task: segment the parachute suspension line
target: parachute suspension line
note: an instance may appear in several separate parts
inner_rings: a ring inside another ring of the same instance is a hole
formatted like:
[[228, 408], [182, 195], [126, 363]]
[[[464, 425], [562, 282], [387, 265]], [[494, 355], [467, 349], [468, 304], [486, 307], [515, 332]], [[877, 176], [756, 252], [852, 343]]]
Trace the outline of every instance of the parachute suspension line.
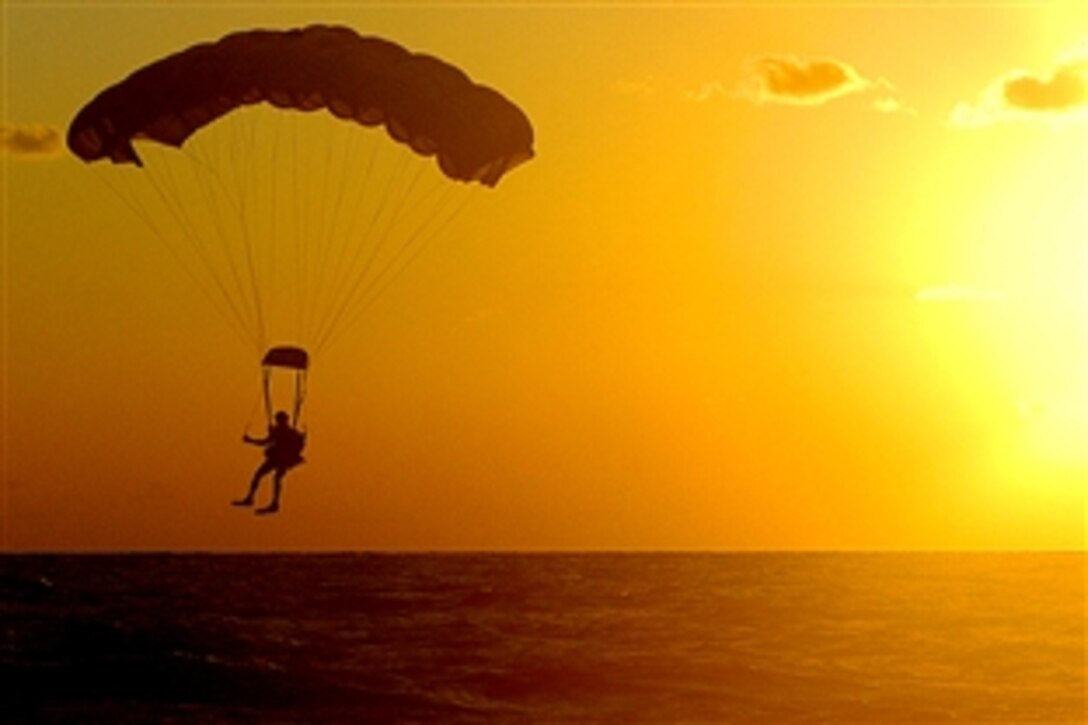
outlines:
[[[399, 178], [404, 172], [406, 164], [406, 157], [400, 156], [393, 171], [388, 177], [371, 215], [365, 230], [361, 237], [364, 242], [356, 245], [351, 261], [345, 266], [347, 270], [351, 270], [357, 268], [361, 256], [367, 245], [364, 241], [370, 238], [370, 233], [391, 204], [392, 192]], [[321, 305], [322, 311], [313, 321], [312, 327], [319, 335], [325, 327], [332, 312], [330, 308], [338, 298], [345, 278], [341, 277], [339, 282], [333, 286], [329, 299], [333, 302]], [[324, 254], [323, 259], [316, 273], [319, 277], [317, 285], [318, 290], [329, 289], [325, 284], [329, 271]], [[314, 305], [316, 315], [318, 305]], [[349, 271], [346, 278], [350, 278]]]
[[[205, 172], [200, 184], [205, 206], [210, 210], [214, 225], [219, 228], [221, 257], [233, 283], [234, 297], [247, 314], [245, 326], [249, 338], [259, 354], [263, 353], [263, 344], [261, 339], [259, 298], [255, 297], [246, 282], [243, 252], [237, 248], [247, 231], [244, 186], [240, 170], [242, 164], [238, 128], [244, 121], [236, 120], [226, 125], [224, 133], [196, 136], [186, 145], [190, 150], [188, 157], [195, 167]], [[236, 225], [233, 230], [227, 222], [228, 218]], [[220, 193], [213, 193], [211, 186], [217, 187]], [[213, 164], [208, 154], [219, 161]], [[210, 179], [214, 184], [205, 183]]]
[[[375, 183], [374, 193], [358, 197], [356, 207], [368, 212], [354, 215], [349, 230], [346, 234], [343, 251], [337, 255], [335, 264], [328, 265], [323, 269], [330, 274], [327, 283], [322, 286], [324, 293], [321, 302], [321, 313], [315, 321], [314, 337], [319, 337], [336, 309], [337, 301], [343, 293], [344, 287], [360, 267], [372, 239], [372, 230], [379, 226], [396, 198], [397, 183], [405, 170], [404, 158], [393, 156], [391, 172], [384, 169], [375, 176], [375, 182], [382, 180], [384, 184]], [[379, 160], [383, 148], [379, 143], [373, 143], [371, 161], [367, 168], [367, 178], [362, 186], [371, 187], [370, 178]], [[357, 232], [356, 228], [363, 217], [367, 218], [362, 232]], [[348, 245], [352, 251], [348, 255]], [[364, 188], [361, 192], [369, 192]]]
[[[280, 286], [278, 275], [281, 265], [278, 258], [281, 252], [279, 216], [284, 205], [279, 203], [280, 173], [268, 173], [268, 196], [270, 207], [265, 215], [269, 226], [266, 238], [273, 243], [257, 245], [257, 251], [265, 250], [266, 266], [267, 271], [265, 292], [274, 296], [276, 291]], [[282, 134], [283, 114], [274, 114], [271, 132], [271, 169], [280, 169], [282, 164], [280, 141]], [[274, 314], [279, 314], [277, 310]]]
[[205, 267], [216, 280], [225, 296], [227, 292], [216, 274], [204, 240], [191, 215], [187, 213], [184, 205], [179, 199], [183, 198], [176, 178], [169, 163], [150, 163], [143, 168], [151, 187], [174, 220], [182, 238], [186, 239]]
[[[168, 151], [157, 151], [160, 162], [147, 164], [148, 177], [154, 190], [158, 194], [164, 206], [170, 210], [183, 234], [201, 266], [217, 288], [225, 304], [233, 310], [240, 326], [246, 332], [247, 344], [252, 344], [252, 313], [244, 297], [239, 297], [224, 280], [223, 268], [212, 256], [207, 244], [207, 232], [198, 229], [196, 213], [184, 204], [186, 197], [178, 180], [174, 164], [164, 158]], [[207, 185], [197, 172], [201, 169], [198, 158], [190, 152], [181, 151], [180, 156], [187, 164], [178, 163], [178, 167], [194, 173], [190, 182], [200, 187], [202, 196], [209, 197]], [[211, 225], [217, 228], [222, 239], [225, 233], [214, 219]], [[205, 163], [202, 169], [211, 174], [209, 164]], [[229, 265], [226, 271], [232, 271]]]
[[[329, 135], [324, 134], [311, 139], [311, 144], [321, 144], [322, 148], [309, 154], [307, 166], [307, 182], [304, 188], [305, 202], [298, 197], [298, 211], [304, 222], [307, 240], [307, 246], [317, 251], [317, 258], [312, 269], [316, 278], [308, 294], [313, 296], [311, 308], [317, 307], [324, 281], [322, 273], [326, 268], [329, 252], [322, 227], [324, 223], [324, 207], [327, 191], [332, 152], [329, 146]], [[313, 195], [318, 190], [320, 204], [314, 201]], [[313, 174], [319, 175], [321, 180], [313, 180]]]
[[[385, 292], [422, 254], [436, 239], [441, 237], [449, 226], [465, 211], [472, 199], [472, 194], [465, 194], [459, 202], [445, 208], [449, 213], [428, 231], [424, 232], [425, 227], [437, 218], [437, 212], [431, 215], [428, 221], [417, 228], [370, 287], [370, 293], [356, 301], [342, 326], [337, 319], [336, 324], [330, 326], [314, 347], [315, 355], [340, 338], [345, 331], [349, 329], [382, 297]], [[393, 265], [407, 250], [414, 246], [413, 251], [398, 268], [393, 269]], [[447, 187], [436, 207], [451, 196], [451, 188]]]
[[[393, 268], [396, 260], [392, 260], [368, 288], [367, 294], [356, 300], [350, 312], [346, 316], [346, 321], [329, 327], [327, 332], [314, 348], [314, 354], [320, 352], [354, 326], [363, 315], [383, 296], [386, 291], [422, 254], [433, 242], [444, 234], [446, 230], [464, 211], [471, 201], [471, 196], [465, 195], [440, 222], [429, 230], [426, 234], [422, 234], [425, 225], [421, 225], [407, 242], [398, 251], [397, 258], [401, 257], [414, 244], [415, 248], [399, 267]], [[451, 194], [448, 188], [443, 196], [447, 197]], [[431, 222], [437, 217], [432, 216]]]
[[304, 253], [301, 218], [298, 208], [300, 195], [299, 182], [299, 161], [298, 138], [300, 133], [297, 114], [291, 114], [291, 121], [293, 128], [291, 135], [292, 157], [291, 169], [292, 189], [292, 216], [294, 229], [295, 275], [295, 317], [296, 339], [303, 341], [306, 330], [304, 323], [306, 316], [307, 294], [306, 296], [307, 257]]
[[[404, 189], [398, 189], [397, 194], [398, 200], [394, 208], [386, 207], [390, 209], [383, 222], [376, 231], [373, 242], [370, 246], [370, 253], [362, 267], [351, 265], [346, 269], [334, 299], [335, 307], [334, 317], [341, 316], [339, 310], [348, 307], [353, 299], [366, 290], [370, 283], [368, 276], [380, 258], [392, 231], [397, 227], [403, 217], [407, 206], [411, 210], [417, 208], [422, 200], [409, 207], [412, 193], [422, 175], [424, 167], [419, 163], [412, 178], [408, 180]], [[344, 294], [339, 293], [344, 284], [348, 284], [348, 292]], [[373, 228], [372, 224], [367, 231], [368, 239]], [[376, 268], [380, 273], [383, 262]], [[408, 157], [401, 156], [402, 163]], [[367, 246], [361, 244], [360, 251]]]
[[304, 262], [304, 268], [299, 275], [302, 279], [303, 294], [302, 301], [303, 311], [300, 339], [309, 339], [313, 316], [318, 308], [321, 290], [319, 274], [323, 267], [324, 256], [317, 230], [321, 200], [315, 201], [319, 175], [324, 180], [326, 169], [321, 166], [322, 156], [313, 152], [312, 146], [320, 140], [327, 140], [327, 136], [306, 133], [305, 118], [299, 118], [297, 124], [299, 129], [296, 138], [301, 144], [301, 152], [298, 157], [300, 189], [293, 199], [292, 206], [299, 224], [301, 252]]
[[245, 347], [251, 343], [245, 332], [244, 322], [235, 308], [230, 303], [229, 297], [225, 301], [212, 293], [206, 281], [201, 279], [181, 255], [169, 237], [154, 221], [147, 207], [133, 194], [126, 194], [95, 166], [91, 168], [103, 182], [148, 228], [184, 272], [205, 297], [216, 313], [226, 322], [229, 329], [236, 334]]
[[[252, 309], [251, 333], [255, 339], [259, 354], [263, 354], [265, 345], [264, 309], [252, 238], [257, 233], [256, 224], [261, 217], [260, 208], [254, 209], [254, 204], [259, 204], [258, 183], [261, 178], [254, 165], [255, 149], [258, 143], [257, 129], [252, 113], [240, 114], [235, 123], [227, 125], [228, 134], [213, 134], [209, 137], [221, 146], [214, 153], [225, 173], [229, 171], [232, 177], [230, 184], [222, 174], [222, 186], [225, 196], [232, 201], [231, 206], [236, 226], [233, 236], [225, 245], [236, 288]], [[222, 147], [226, 143], [225, 154]]]
[[328, 245], [323, 242], [329, 238], [326, 232], [330, 221], [327, 201], [330, 193], [330, 178], [333, 165], [333, 139], [336, 134], [328, 133], [321, 136], [324, 146], [324, 162], [320, 169], [321, 185], [320, 202], [317, 206], [317, 223], [315, 229], [315, 233], [320, 245], [325, 253], [323, 259], [327, 259]]
[[447, 196], [452, 187], [437, 179], [417, 198], [412, 201], [412, 192], [423, 175], [424, 166], [416, 166], [416, 172], [401, 195], [397, 209], [388, 215], [371, 246], [369, 257], [361, 268], [355, 265], [349, 266], [349, 271], [341, 282], [351, 281], [347, 292], [342, 294], [338, 291], [336, 298], [337, 305], [318, 339], [327, 338], [349, 309], [357, 306], [359, 299], [367, 296], [395, 263], [403, 253], [405, 245], [410, 244], [412, 237], [428, 224], [438, 212], [439, 207], [434, 205], [427, 214], [418, 214], [421, 220], [417, 228], [407, 233], [390, 256], [378, 260], [392, 232], [406, 215], [414, 215], [440, 187], [445, 189], [443, 196]]
[[[359, 153], [360, 139], [368, 138], [369, 134], [356, 132], [348, 133], [341, 131], [340, 137], [344, 140], [338, 157], [338, 179], [334, 185], [337, 193], [330, 217], [331, 223], [325, 239], [325, 245], [328, 249], [329, 267], [335, 277], [343, 268], [344, 259], [352, 239], [347, 230], [341, 228], [346, 225], [350, 230], [352, 219], [359, 215], [344, 214], [346, 192], [349, 187], [348, 170], [356, 168], [356, 160]], [[358, 208], [364, 197], [358, 194], [358, 189], [352, 189], [357, 193], [352, 197], [353, 203], [352, 208]], [[365, 186], [367, 179], [357, 186]]]
[[[453, 192], [448, 186], [424, 223], [419, 226], [398, 250], [394, 257], [371, 284], [368, 293], [356, 303], [350, 318], [351, 324], [377, 301], [383, 294], [415, 261], [430, 245], [434, 240], [442, 237], [446, 230], [467, 207], [472, 197], [467, 194], [462, 197], [459, 204], [450, 200]], [[407, 254], [400, 266], [395, 265]], [[429, 231], [425, 228], [437, 221]], [[445, 212], [444, 218], [440, 219], [440, 212]]]
[[371, 215], [349, 262], [336, 277], [323, 314], [317, 325], [315, 338], [320, 339], [327, 333], [327, 329], [339, 315], [338, 311], [352, 295], [354, 291], [365, 279], [370, 268], [381, 251], [383, 242], [396, 217], [394, 198], [398, 195], [394, 191], [407, 168], [407, 156], [399, 155], [396, 160], [393, 171], [387, 178]]
[[369, 142], [369, 153], [366, 162], [366, 176], [364, 184], [359, 185], [356, 201], [358, 208], [371, 210], [369, 214], [349, 215], [349, 230], [344, 234], [345, 244], [332, 270], [334, 274], [326, 302], [322, 324], [327, 323], [345, 286], [367, 255], [368, 247], [373, 244], [374, 232], [388, 219], [399, 196], [399, 189], [409, 166], [409, 157], [394, 145], [388, 144], [385, 131], [378, 129], [361, 137]]
[[[320, 193], [315, 202], [313, 194], [306, 194], [304, 203], [303, 197], [296, 197], [295, 204], [298, 210], [306, 216], [309, 223], [306, 225], [309, 242], [308, 246], [317, 250], [317, 258], [314, 273], [317, 277], [314, 281], [311, 303], [314, 308], [321, 308], [321, 295], [326, 288], [325, 281], [329, 267], [329, 258], [333, 241], [331, 233], [327, 233], [330, 184], [333, 167], [333, 140], [334, 134], [330, 132], [317, 137], [322, 145], [321, 152], [310, 157], [309, 172], [320, 175]], [[340, 160], [341, 169], [348, 165], [346, 159], [341, 155]], [[307, 188], [315, 188], [312, 183]]]
[[[236, 315], [243, 329], [251, 328], [244, 310], [240, 309], [236, 295], [232, 295], [213, 262], [199, 232], [195, 229], [191, 220], [180, 203], [175, 200], [179, 197], [175, 178], [167, 171], [160, 178], [156, 176], [155, 167], [169, 168], [169, 164], [150, 164], [144, 167], [151, 186], [164, 206], [177, 224], [183, 238], [187, 240], [221, 296]], [[166, 185], [170, 186], [170, 190], [163, 190]]]
[[[233, 198], [224, 178], [204, 154], [204, 148], [197, 142], [189, 151], [183, 151], [191, 163], [194, 171], [203, 171], [203, 175], [198, 181], [197, 185], [201, 191], [204, 205], [209, 211], [211, 218], [211, 225], [216, 231], [224, 258], [240, 302], [248, 308], [250, 300], [243, 294], [245, 288], [242, 282], [235, 256], [231, 251], [227, 222], [220, 197], [224, 199], [233, 211], [237, 221], [242, 223], [237, 201]], [[221, 190], [221, 194], [212, 193], [212, 185]], [[253, 328], [252, 321], [247, 327]], [[258, 346], [259, 354], [259, 341], [254, 341]], [[249, 315], [254, 314], [247, 309]]]
[[[248, 281], [254, 304], [256, 333], [259, 351], [263, 351], [267, 344], [267, 334], [263, 307], [258, 282], [256, 265], [254, 257], [254, 244], [250, 227], [250, 215], [248, 211], [250, 205], [245, 203], [247, 198], [242, 194], [240, 203], [241, 229], [245, 265], [248, 273]], [[254, 124], [250, 124], [250, 135], [248, 148], [250, 165], [252, 166], [253, 151], [256, 147], [256, 132], [254, 128]]]
[[[254, 270], [253, 275], [253, 283], [262, 299], [268, 299], [275, 283], [271, 261], [274, 257], [275, 238], [274, 234], [275, 230], [274, 174], [264, 174], [259, 166], [275, 155], [275, 127], [280, 114], [275, 114], [261, 129], [265, 136], [258, 139], [260, 153], [265, 155], [261, 158], [254, 158], [254, 175], [251, 235], [253, 242], [252, 250]], [[271, 311], [266, 309], [269, 318], [273, 315]], [[271, 343], [269, 337], [265, 334], [266, 342]]]
[[[330, 309], [334, 304], [347, 278], [349, 278], [365, 247], [365, 242], [353, 245], [352, 241], [358, 238], [357, 229], [362, 218], [369, 215], [368, 231], [362, 235], [361, 239], [365, 240], [377, 217], [380, 213], [378, 206], [374, 205], [373, 214], [347, 214], [347, 228], [342, 235], [338, 235], [341, 241], [331, 268], [338, 273], [329, 296], [330, 301], [322, 306]], [[361, 209], [365, 207], [365, 202], [371, 197], [369, 192], [372, 180], [376, 178], [375, 170], [381, 146], [373, 134], [352, 134], [352, 138], [371, 139], [371, 144], [364, 144], [359, 153], [367, 156], [365, 165], [361, 165], [365, 170], [360, 182], [353, 186], [353, 194], [350, 208]], [[350, 249], [354, 251], [349, 261], [344, 261]], [[388, 196], [388, 188], [382, 198], [384, 202]], [[356, 159], [352, 158], [352, 167]], [[369, 145], [369, 153], [365, 150]]]
[[[255, 292], [249, 296], [237, 256], [233, 251], [236, 245], [231, 244], [225, 219], [222, 212], [223, 205], [219, 201], [220, 196], [225, 199], [243, 235], [247, 231], [241, 182], [236, 163], [234, 165], [237, 193], [232, 196], [230, 186], [222, 173], [203, 154], [203, 142], [222, 144], [221, 133], [195, 138], [191, 151], [185, 154], [190, 161], [193, 172], [203, 171], [203, 176], [197, 175], [204, 205], [209, 211], [212, 223], [219, 235], [221, 252], [233, 283], [234, 295], [247, 312], [248, 320], [247, 327], [259, 354], [263, 352], [260, 321], [261, 312], [260, 299]], [[213, 187], [218, 187], [222, 194], [213, 193]], [[215, 152], [218, 159], [226, 157]], [[209, 263], [215, 270], [219, 268]]]

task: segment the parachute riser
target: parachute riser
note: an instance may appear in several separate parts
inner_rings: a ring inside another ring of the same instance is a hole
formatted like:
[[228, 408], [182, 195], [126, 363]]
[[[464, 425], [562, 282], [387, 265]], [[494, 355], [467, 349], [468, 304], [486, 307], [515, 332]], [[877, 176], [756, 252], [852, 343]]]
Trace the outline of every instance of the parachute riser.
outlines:
[[301, 412], [306, 393], [307, 374], [305, 370], [297, 372], [295, 380], [295, 394], [292, 415], [292, 427], [299, 429], [301, 426]]
[[291, 426], [297, 429], [301, 421], [302, 408], [306, 394], [306, 388], [309, 363], [309, 355], [304, 349], [292, 346], [280, 346], [269, 349], [262, 360], [262, 384], [266, 422], [270, 429], [273, 425], [276, 409], [273, 387], [273, 373], [276, 369], [293, 371], [294, 377], [291, 410]]
[[[301, 418], [301, 413], [306, 394], [307, 370], [296, 370], [293, 389], [293, 400], [291, 406], [291, 426], [299, 429]], [[272, 378], [273, 368], [265, 366], [262, 371], [262, 382], [265, 417], [268, 428], [273, 425], [275, 412], [274, 397], [272, 389]]]

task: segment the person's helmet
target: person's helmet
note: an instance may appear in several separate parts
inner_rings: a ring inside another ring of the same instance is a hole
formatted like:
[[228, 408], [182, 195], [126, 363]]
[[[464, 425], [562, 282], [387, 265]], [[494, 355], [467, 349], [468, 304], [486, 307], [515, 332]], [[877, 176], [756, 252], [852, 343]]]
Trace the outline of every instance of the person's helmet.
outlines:
[[280, 424], [286, 424], [289, 420], [289, 416], [286, 412], [282, 411], [278, 411], [274, 417], [276, 422]]

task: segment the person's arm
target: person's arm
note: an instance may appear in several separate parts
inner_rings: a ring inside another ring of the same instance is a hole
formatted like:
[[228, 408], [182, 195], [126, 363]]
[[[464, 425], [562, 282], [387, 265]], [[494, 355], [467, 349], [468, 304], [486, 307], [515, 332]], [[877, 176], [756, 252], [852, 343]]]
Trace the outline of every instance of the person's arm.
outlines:
[[261, 446], [265, 445], [269, 443], [271, 439], [270, 437], [266, 437], [261, 439], [253, 438], [247, 432], [243, 437], [243, 441], [250, 444], [255, 445]]

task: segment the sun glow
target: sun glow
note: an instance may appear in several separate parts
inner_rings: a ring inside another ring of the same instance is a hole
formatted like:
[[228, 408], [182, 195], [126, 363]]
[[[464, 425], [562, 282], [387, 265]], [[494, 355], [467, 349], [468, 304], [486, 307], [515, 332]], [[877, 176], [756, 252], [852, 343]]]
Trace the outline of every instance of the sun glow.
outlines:
[[1025, 443], [1030, 454], [1042, 460], [1059, 464], [1088, 463], [1088, 398], [1070, 398], [1057, 400], [1031, 399], [1023, 402], [1020, 409], [1024, 424]]
[[1083, 469], [1088, 463], [1088, 209], [1088, 124], [1053, 124], [1041, 119], [1034, 122], [1010, 122], [959, 132], [972, 135], [942, 162], [942, 169], [925, 184], [930, 240], [908, 262], [919, 283], [914, 298], [923, 314], [931, 346], [939, 352], [943, 372], [960, 393], [980, 408], [993, 440], [987, 451], [995, 479], [1014, 483], [1007, 493], [1022, 504], [1039, 494], [1039, 482], [1049, 488], [1083, 484]]

